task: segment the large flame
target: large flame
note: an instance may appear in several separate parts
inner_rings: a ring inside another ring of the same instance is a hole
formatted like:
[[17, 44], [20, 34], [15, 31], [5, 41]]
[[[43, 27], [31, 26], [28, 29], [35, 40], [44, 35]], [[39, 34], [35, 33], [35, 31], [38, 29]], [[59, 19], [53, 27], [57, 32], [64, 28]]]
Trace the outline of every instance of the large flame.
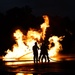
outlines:
[[[50, 43], [49, 46], [49, 55], [52, 59], [52, 57], [57, 57], [58, 56], [58, 52], [61, 50], [63, 50], [63, 48], [61, 44], [58, 42], [62, 41], [65, 36], [59, 36], [61, 37], [55, 36], [53, 36], [48, 39]], [[57, 59], [59, 58], [54, 58]], [[53, 43], [53, 47], [52, 45]], [[52, 47], [51, 48], [51, 46], [52, 46]]]
[[[41, 39], [44, 40], [45, 39], [46, 29], [50, 26], [49, 23], [49, 19], [47, 15], [44, 15], [43, 17], [44, 21], [45, 22], [40, 25], [40, 29], [38, 30], [31, 28], [29, 29], [26, 35], [24, 35], [22, 31], [19, 29], [18, 29], [13, 33], [14, 39], [15, 37], [16, 44], [14, 44], [12, 50], [8, 49], [6, 52], [8, 53], [4, 56], [3, 55], [3, 59], [4, 61], [9, 60], [9, 61], [12, 60], [24, 60], [22, 59], [26, 60], [24, 59], [28, 60], [26, 59], [31, 60], [33, 59], [33, 52], [32, 48], [34, 44], [35, 41], [37, 41], [39, 48], [42, 42]], [[62, 45], [58, 42], [63, 40], [63, 36], [57, 37], [58, 36], [53, 36], [49, 38], [48, 41], [50, 42], [49, 47], [48, 54], [49, 52], [49, 57], [52, 57], [57, 55], [60, 50], [62, 50]], [[51, 43], [54, 43], [54, 46], [52, 47], [51, 48]], [[40, 50], [38, 50], [39, 52], [40, 54]], [[14, 64], [13, 61], [12, 64]]]

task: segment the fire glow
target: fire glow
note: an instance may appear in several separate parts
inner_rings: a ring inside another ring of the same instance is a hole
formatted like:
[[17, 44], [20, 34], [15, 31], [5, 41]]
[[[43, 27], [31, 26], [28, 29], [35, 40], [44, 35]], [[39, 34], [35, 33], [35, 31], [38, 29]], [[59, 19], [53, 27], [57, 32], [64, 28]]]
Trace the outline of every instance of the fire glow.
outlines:
[[[16, 44], [14, 44], [12, 50], [9, 49], [5, 52], [8, 53], [4, 56], [3, 57], [3, 61], [10, 61], [14, 60], [12, 61], [19, 60], [17, 61], [22, 60], [33, 60], [33, 52], [32, 48], [34, 44], [35, 40], [38, 44], [39, 48], [40, 48], [42, 42], [41, 39], [44, 40], [45, 39], [46, 29], [50, 26], [49, 23], [49, 19], [47, 15], [44, 15], [43, 17], [44, 21], [45, 22], [40, 25], [40, 29], [38, 30], [31, 28], [29, 29], [26, 35], [24, 35], [22, 31], [19, 29], [15, 30], [14, 34], [13, 32], [14, 39], [15, 37]], [[50, 44], [48, 45], [49, 49], [48, 51], [49, 55], [50, 58], [54, 58], [53, 57], [58, 60], [57, 58], [58, 54], [59, 51], [64, 49], [62, 47], [62, 46], [59, 41], [62, 41], [64, 37], [65, 36], [59, 36], [61, 37], [55, 36], [53, 36], [48, 39], [48, 40]], [[11, 64], [15, 64], [15, 62], [10, 62], [12, 63], [7, 62], [6, 64], [8, 65]], [[54, 43], [54, 46], [52, 47], [51, 48], [51, 43]], [[38, 50], [38, 51], [40, 55], [40, 50]], [[23, 63], [21, 62], [17, 62], [17, 64], [19, 63]]]

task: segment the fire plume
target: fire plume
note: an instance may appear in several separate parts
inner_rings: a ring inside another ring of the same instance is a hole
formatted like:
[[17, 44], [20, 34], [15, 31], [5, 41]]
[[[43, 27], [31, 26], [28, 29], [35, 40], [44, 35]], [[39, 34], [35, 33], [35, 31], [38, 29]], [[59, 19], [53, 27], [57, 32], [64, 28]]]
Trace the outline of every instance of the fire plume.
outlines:
[[[49, 46], [49, 53], [50, 57], [54, 56], [58, 56], [57, 55], [60, 50], [63, 50], [62, 45], [58, 42], [63, 40], [62, 39], [66, 36], [59, 36], [61, 37], [55, 36], [53, 36], [48, 39], [50, 43]], [[52, 48], [51, 45], [53, 42], [54, 46]]]
[[[38, 30], [31, 28], [29, 29], [26, 35], [24, 35], [22, 31], [19, 29], [18, 29], [13, 33], [14, 39], [15, 37], [16, 44], [14, 44], [12, 50], [8, 49], [6, 52], [8, 53], [4, 56], [3, 55], [3, 59], [4, 61], [9, 60], [9, 61], [12, 60], [21, 60], [25, 59], [23, 60], [28, 59], [28, 60], [31, 59], [29, 60], [33, 59], [33, 52], [32, 48], [34, 44], [35, 40], [38, 44], [39, 48], [40, 48], [42, 41], [41, 43], [41, 39], [44, 40], [45, 39], [46, 29], [51, 26], [49, 24], [49, 19], [47, 15], [44, 15], [43, 17], [44, 21], [45, 22], [40, 25], [40, 29]], [[49, 57], [54, 56], [56, 56], [61, 49], [62, 51], [62, 45], [58, 42], [63, 40], [63, 36], [59, 37], [55, 36], [53, 36], [48, 39], [48, 40], [50, 44], [48, 45], [49, 47], [48, 54], [49, 52]], [[52, 48], [51, 46], [51, 42], [55, 44], [54, 45]], [[38, 50], [39, 52], [40, 54], [40, 50]]]

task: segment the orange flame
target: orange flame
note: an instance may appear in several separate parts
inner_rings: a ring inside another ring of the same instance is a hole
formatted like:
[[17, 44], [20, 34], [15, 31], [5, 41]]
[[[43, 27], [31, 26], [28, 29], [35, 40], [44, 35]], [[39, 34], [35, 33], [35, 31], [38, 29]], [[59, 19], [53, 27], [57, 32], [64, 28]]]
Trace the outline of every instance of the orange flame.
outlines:
[[[34, 44], [35, 41], [39, 42], [38, 43], [39, 48], [40, 46], [41, 42], [42, 44], [41, 39], [44, 40], [45, 38], [46, 31], [47, 27], [51, 26], [49, 24], [49, 19], [47, 15], [45, 15], [43, 16], [44, 20], [44, 21], [43, 25], [42, 23], [40, 29], [38, 31], [34, 29], [30, 28], [25, 36], [20, 29], [18, 29], [14, 32], [13, 36], [15, 37], [16, 44], [13, 45], [13, 49], [12, 50], [8, 49], [6, 52], [8, 53], [4, 56], [3, 55], [3, 60], [10, 60], [8, 61], [13, 60], [21, 60], [25, 59], [23, 60], [28, 59], [33, 59], [33, 55], [32, 48]], [[51, 37], [47, 40], [50, 42], [49, 47], [48, 54], [49, 52], [49, 57], [54, 56], [56, 56], [61, 49], [62, 51], [62, 45], [58, 42], [61, 41], [62, 41], [63, 37], [63, 36], [60, 37], [54, 36]], [[52, 46], [51, 48], [51, 42], [55, 43], [54, 44], [53, 48]], [[40, 54], [40, 49], [39, 52]], [[8, 62], [7, 64], [9, 64]], [[14, 64], [13, 62], [12, 64]], [[52, 40], [54, 41], [51, 41]]]
[[43, 22], [41, 26], [42, 32], [42, 38], [44, 41], [46, 29], [49, 27], [49, 20], [48, 16], [44, 15], [43, 17], [45, 22], [44, 23]]
[[[50, 41], [49, 48], [49, 52], [50, 58], [52, 56], [56, 56], [60, 50], [63, 50], [62, 45], [58, 42], [63, 40], [62, 39], [66, 36], [57, 37], [59, 36], [53, 36], [49, 38], [49, 43]], [[51, 48], [51, 43], [54, 43], [54, 46], [52, 47]]]

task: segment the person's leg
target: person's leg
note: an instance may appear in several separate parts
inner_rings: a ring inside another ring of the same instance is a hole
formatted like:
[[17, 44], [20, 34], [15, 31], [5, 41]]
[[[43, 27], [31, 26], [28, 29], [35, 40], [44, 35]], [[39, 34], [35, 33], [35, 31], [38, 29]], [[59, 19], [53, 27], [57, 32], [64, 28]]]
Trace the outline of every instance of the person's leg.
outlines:
[[39, 58], [39, 63], [40, 61], [42, 54], [41, 52]]
[[38, 63], [38, 54], [36, 57], [36, 63]]
[[46, 55], [49, 63], [49, 60], [50, 62], [48, 54]]
[[46, 64], [46, 55], [44, 55], [45, 61]]
[[41, 61], [43, 64], [43, 60], [44, 56], [42, 55]]
[[35, 60], [35, 54], [34, 57], [34, 64], [35, 62], [36, 58]]

